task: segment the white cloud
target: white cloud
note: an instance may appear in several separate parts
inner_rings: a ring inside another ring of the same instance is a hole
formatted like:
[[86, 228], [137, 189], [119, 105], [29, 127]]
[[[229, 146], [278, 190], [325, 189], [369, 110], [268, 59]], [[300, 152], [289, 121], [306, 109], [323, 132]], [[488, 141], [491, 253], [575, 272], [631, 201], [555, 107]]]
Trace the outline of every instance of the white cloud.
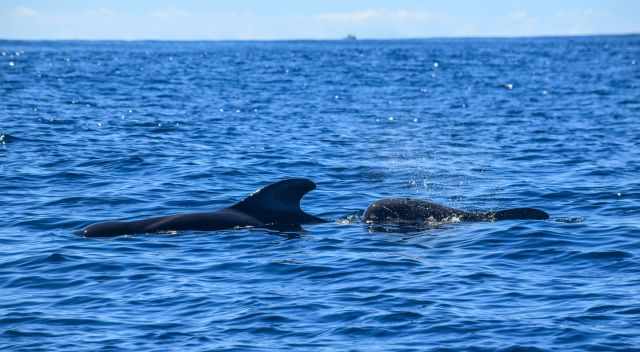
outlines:
[[548, 25], [541, 25], [540, 19], [532, 15], [528, 12], [524, 10], [517, 10], [507, 14], [507, 15], [502, 18], [496, 20], [496, 24], [500, 26], [491, 27], [493, 32], [488, 35], [510, 36], [521, 36], [546, 34], [545, 30], [548, 30]]
[[587, 8], [588, 9], [558, 11], [552, 19], [556, 24], [564, 24], [565, 30], [568, 34], [586, 34], [596, 32], [606, 32], [606, 29], [603, 30], [602, 22], [609, 15], [606, 13], [596, 13], [593, 9]]
[[32, 8], [20, 6], [20, 7], [15, 8], [14, 13], [15, 17], [32, 17], [38, 15], [38, 13], [34, 10]]
[[315, 18], [319, 20], [328, 22], [351, 23], [353, 24], [362, 23], [373, 21], [423, 21], [428, 21], [434, 18], [434, 17], [431, 13], [418, 11], [414, 11], [402, 9], [395, 10], [377, 9], [368, 9], [364, 10], [347, 12], [342, 12], [324, 13], [316, 15]]
[[103, 17], [108, 17], [115, 16], [116, 12], [110, 9], [106, 8], [98, 8], [96, 9], [91, 9], [86, 11], [86, 15], [90, 16]]
[[526, 11], [522, 10], [519, 10], [512, 12], [507, 16], [510, 20], [515, 21], [525, 21], [529, 19], [530, 19], [530, 17], [528, 13]]
[[184, 10], [173, 8], [167, 8], [165, 9], [160, 9], [152, 11], [149, 15], [154, 18], [162, 19], [166, 20], [175, 19], [185, 18], [190, 16], [189, 12]]
[[326, 13], [320, 14], [316, 16], [320, 20], [332, 22], [359, 22], [366, 21], [372, 18], [377, 17], [376, 11], [372, 10], [366, 10], [362, 11], [357, 11], [345, 13], [346, 12], [338, 13]]

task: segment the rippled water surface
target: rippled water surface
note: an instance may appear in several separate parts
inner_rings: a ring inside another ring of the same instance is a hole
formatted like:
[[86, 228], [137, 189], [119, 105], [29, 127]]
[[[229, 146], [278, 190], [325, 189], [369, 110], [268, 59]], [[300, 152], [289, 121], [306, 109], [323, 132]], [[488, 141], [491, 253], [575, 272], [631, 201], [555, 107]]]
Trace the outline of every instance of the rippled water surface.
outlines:
[[[0, 42], [0, 262], [0, 347], [7, 351], [182, 350], [419, 351], [446, 348], [453, 350], [633, 350], [640, 345], [640, 36], [542, 39], [295, 42]], [[270, 182], [293, 176], [313, 179], [319, 187], [302, 200], [305, 211], [333, 220], [326, 224], [306, 226], [296, 237], [257, 229], [130, 236], [96, 240], [77, 236], [74, 231], [94, 221], [211, 210], [231, 204]], [[427, 198], [462, 209], [495, 209], [526, 206], [538, 207], [552, 214], [549, 221], [513, 221], [452, 224], [420, 231], [369, 228], [357, 218], [371, 201], [388, 196]]]

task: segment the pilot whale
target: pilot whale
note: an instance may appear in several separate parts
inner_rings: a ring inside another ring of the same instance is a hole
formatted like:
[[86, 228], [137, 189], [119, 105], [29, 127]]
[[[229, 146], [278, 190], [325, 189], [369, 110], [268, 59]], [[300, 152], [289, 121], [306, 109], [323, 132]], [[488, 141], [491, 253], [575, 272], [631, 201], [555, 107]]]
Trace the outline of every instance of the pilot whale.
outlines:
[[478, 212], [469, 212], [449, 207], [423, 200], [408, 198], [386, 198], [374, 202], [367, 208], [362, 217], [364, 222], [371, 224], [387, 224], [417, 226], [421, 226], [446, 222], [467, 221], [528, 220], [541, 220], [548, 219], [549, 215], [545, 212], [541, 210], [533, 208], [516, 208], [496, 211]]
[[108, 237], [129, 234], [182, 231], [211, 231], [243, 227], [252, 227], [282, 229], [293, 228], [302, 224], [322, 223], [327, 221], [306, 213], [300, 209], [300, 201], [305, 194], [315, 189], [316, 185], [310, 180], [301, 178], [283, 180], [269, 185], [255, 192], [245, 199], [229, 207], [213, 212], [207, 212], [171, 215], [132, 221], [110, 221], [93, 224], [79, 231], [79, 234], [88, 237]]

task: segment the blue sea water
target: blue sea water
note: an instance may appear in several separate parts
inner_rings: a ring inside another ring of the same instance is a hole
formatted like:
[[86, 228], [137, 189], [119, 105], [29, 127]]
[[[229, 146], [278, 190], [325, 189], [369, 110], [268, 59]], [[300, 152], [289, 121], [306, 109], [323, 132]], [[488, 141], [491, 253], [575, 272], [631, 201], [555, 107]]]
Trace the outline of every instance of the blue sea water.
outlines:
[[[375, 41], [225, 42], [64, 42], [0, 41], [0, 296], [0, 349], [8, 351], [93, 351], [97, 350], [194, 351], [423, 351], [427, 350], [520, 351], [640, 351], [640, 36], [605, 37]], [[309, 177], [319, 186], [302, 200], [305, 211], [333, 220], [327, 224], [309, 225], [295, 237], [257, 229], [129, 236], [88, 240], [73, 233], [82, 226], [105, 219], [135, 219], [153, 215], [212, 210], [232, 204], [258, 188], [285, 177]], [[357, 219], [370, 202], [389, 195], [429, 199], [463, 209], [540, 208], [551, 214], [551, 220], [460, 223], [413, 231], [371, 228]]]

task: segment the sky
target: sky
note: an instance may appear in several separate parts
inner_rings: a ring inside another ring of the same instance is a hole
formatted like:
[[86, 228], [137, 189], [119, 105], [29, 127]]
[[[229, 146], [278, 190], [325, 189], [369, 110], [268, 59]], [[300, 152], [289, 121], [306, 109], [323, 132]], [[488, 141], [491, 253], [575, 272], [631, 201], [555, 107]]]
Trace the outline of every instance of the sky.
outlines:
[[225, 1], [185, 0], [177, 1], [155, 0], [117, 0], [107, 1], [85, 0], [34, 0], [28, 1], [0, 0], [0, 39], [113, 39], [128, 40], [147, 39], [170, 40], [240, 40], [329, 39], [342, 38], [349, 34], [362, 38], [497, 37], [640, 33], [640, 0], [532, 0], [528, 1], [484, 0], [471, 1], [451, 0], [438, 1], [424, 0], [365, 1], [361, 0], [243, 0]]

